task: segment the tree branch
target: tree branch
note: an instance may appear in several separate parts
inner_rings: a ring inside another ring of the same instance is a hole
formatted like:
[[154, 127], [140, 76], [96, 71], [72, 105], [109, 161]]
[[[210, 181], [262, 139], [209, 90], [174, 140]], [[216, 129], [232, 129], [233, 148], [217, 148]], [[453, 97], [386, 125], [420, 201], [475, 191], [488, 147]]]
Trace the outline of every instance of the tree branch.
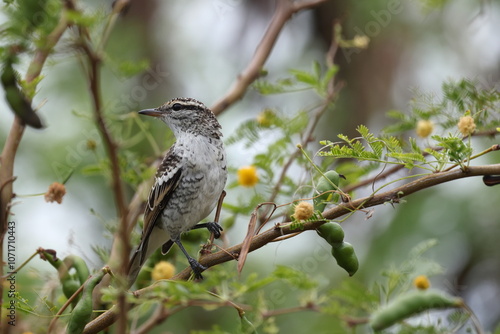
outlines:
[[[14, 163], [18, 148], [24, 133], [25, 127], [16, 115], [0, 156], [0, 185], [3, 185], [0, 189], [0, 259], [4, 259], [3, 252], [3, 243], [5, 234], [7, 230], [7, 226], [10, 209], [10, 203], [14, 195], [13, 191], [14, 171]], [[67, 11], [73, 8], [73, 2], [68, 0], [64, 2], [64, 7], [62, 11], [60, 19], [57, 25], [54, 29], [47, 37], [44, 45], [39, 47], [36, 51], [25, 76], [25, 82], [30, 83], [39, 76], [47, 58], [70, 24], [67, 15]], [[3, 285], [0, 284], [0, 296], [3, 296]], [[0, 266], [0, 276], [3, 276], [3, 266]], [[4, 321], [0, 325], [0, 329], [3, 327]], [[0, 319], [1, 317], [1, 309], [0, 311]]]
[[[131, 251], [130, 238], [128, 224], [128, 209], [124, 189], [121, 178], [121, 173], [118, 154], [118, 146], [107, 126], [102, 108], [100, 78], [100, 68], [102, 61], [101, 54], [93, 50], [88, 36], [90, 36], [84, 27], [79, 28], [81, 43], [81, 47], [87, 57], [89, 69], [88, 74], [89, 87], [93, 104], [94, 117], [99, 131], [103, 140], [111, 166], [112, 186], [117, 213], [120, 223], [115, 240], [118, 241], [117, 246], [119, 250], [118, 262], [119, 264], [117, 272], [119, 276], [123, 277], [127, 276], [129, 256]], [[127, 313], [128, 309], [124, 291], [118, 295], [118, 301], [120, 320], [118, 326], [118, 333], [124, 333], [127, 325]]]
[[[385, 192], [354, 200], [348, 203], [342, 203], [329, 210], [325, 211], [323, 215], [326, 219], [333, 220], [360, 209], [371, 207], [385, 203], [398, 203], [401, 198], [408, 196], [416, 192], [444, 183], [469, 177], [500, 174], [500, 164], [477, 166], [470, 166], [466, 172], [458, 169], [452, 171], [429, 174], [413, 181]], [[251, 242], [249, 252], [251, 252], [260, 248], [280, 237], [291, 234], [308, 230], [314, 230], [326, 222], [324, 221], [315, 221], [313, 222], [305, 222], [300, 231], [294, 229], [290, 223], [278, 224], [271, 228], [259, 234], [254, 236]], [[242, 248], [242, 244], [238, 244], [225, 250], [203, 256], [199, 262], [206, 267], [212, 267], [219, 264], [233, 260], [237, 258]], [[114, 307], [104, 313], [86, 326], [84, 333], [87, 334], [96, 333], [110, 326], [116, 319], [116, 315]], [[191, 274], [191, 268], [188, 267], [170, 279], [173, 280], [188, 280]], [[138, 296], [142, 295], [153, 289], [152, 286], [133, 292]]]
[[231, 105], [243, 97], [249, 85], [259, 77], [264, 65], [270, 54], [282, 29], [287, 21], [291, 18], [293, 14], [304, 9], [311, 8], [327, 0], [294, 1], [290, 0], [278, 0], [274, 14], [268, 27], [261, 41], [257, 47], [253, 57], [247, 67], [239, 75], [225, 96], [218, 100], [211, 108], [215, 115], [219, 114]]

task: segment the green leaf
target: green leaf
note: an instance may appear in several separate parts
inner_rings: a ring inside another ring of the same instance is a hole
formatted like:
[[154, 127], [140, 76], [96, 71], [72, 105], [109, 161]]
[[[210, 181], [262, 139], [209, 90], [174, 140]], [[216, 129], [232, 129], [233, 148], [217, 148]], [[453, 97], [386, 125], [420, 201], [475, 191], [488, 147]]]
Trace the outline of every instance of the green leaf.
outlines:
[[292, 286], [304, 290], [309, 290], [317, 287], [318, 283], [315, 281], [305, 273], [301, 271], [290, 268], [290, 267], [278, 265], [276, 269], [273, 273], [272, 276], [279, 279], [283, 280]]
[[[275, 84], [263, 79], [258, 79], [260, 80], [256, 80], [252, 85], [252, 89], [253, 88], [259, 92], [260, 94], [265, 95], [277, 94], [286, 92], [285, 86], [291, 86], [290, 81], [281, 81]], [[282, 83], [284, 82], [285, 84]]]
[[321, 89], [325, 92], [327, 88], [329, 83], [336, 74], [338, 71], [338, 66], [334, 65], [335, 66], [330, 66], [325, 73], [325, 74], [321, 80]]
[[285, 130], [286, 130], [288, 135], [297, 134], [302, 132], [307, 126], [309, 122], [309, 114], [305, 111], [299, 111], [296, 116], [291, 119], [288, 120], [284, 126]]
[[130, 77], [138, 74], [146, 70], [150, 67], [150, 63], [147, 59], [143, 59], [138, 61], [136, 60], [126, 60], [120, 61], [117, 65], [117, 69], [123, 76]]
[[298, 82], [301, 82], [314, 87], [318, 86], [318, 78], [316, 77], [312, 74], [305, 71], [297, 70], [290, 70], [290, 72], [295, 78]]

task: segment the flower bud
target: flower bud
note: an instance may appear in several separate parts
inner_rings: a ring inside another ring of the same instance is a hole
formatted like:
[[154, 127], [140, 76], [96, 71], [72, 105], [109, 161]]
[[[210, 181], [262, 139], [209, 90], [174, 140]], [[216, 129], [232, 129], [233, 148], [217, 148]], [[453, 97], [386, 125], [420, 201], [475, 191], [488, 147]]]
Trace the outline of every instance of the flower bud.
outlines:
[[416, 131], [417, 135], [420, 137], [425, 138], [429, 136], [433, 131], [434, 129], [434, 125], [431, 121], [427, 120], [419, 120], [417, 124]]

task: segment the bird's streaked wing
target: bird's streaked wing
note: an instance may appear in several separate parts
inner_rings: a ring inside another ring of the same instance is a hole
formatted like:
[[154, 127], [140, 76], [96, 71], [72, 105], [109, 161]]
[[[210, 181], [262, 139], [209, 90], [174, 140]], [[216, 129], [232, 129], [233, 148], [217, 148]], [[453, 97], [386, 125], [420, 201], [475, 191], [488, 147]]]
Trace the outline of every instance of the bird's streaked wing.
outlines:
[[163, 160], [156, 174], [155, 183], [152, 188], [147, 202], [144, 217], [144, 221], [143, 234], [141, 240], [141, 247], [139, 247], [142, 251], [140, 262], [141, 266], [144, 263], [150, 236], [156, 224], [154, 224], [170, 199], [173, 192], [179, 183], [182, 172], [180, 161], [181, 161], [181, 157], [174, 153], [174, 146], [172, 146]]

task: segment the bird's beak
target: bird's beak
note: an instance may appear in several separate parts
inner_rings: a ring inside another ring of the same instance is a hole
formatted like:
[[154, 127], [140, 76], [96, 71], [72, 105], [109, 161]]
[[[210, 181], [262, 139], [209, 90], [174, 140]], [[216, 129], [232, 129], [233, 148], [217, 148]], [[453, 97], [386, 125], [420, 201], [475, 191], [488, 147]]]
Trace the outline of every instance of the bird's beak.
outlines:
[[161, 117], [162, 113], [159, 111], [155, 109], [145, 109], [138, 112], [139, 114], [144, 115], [155, 117]]

